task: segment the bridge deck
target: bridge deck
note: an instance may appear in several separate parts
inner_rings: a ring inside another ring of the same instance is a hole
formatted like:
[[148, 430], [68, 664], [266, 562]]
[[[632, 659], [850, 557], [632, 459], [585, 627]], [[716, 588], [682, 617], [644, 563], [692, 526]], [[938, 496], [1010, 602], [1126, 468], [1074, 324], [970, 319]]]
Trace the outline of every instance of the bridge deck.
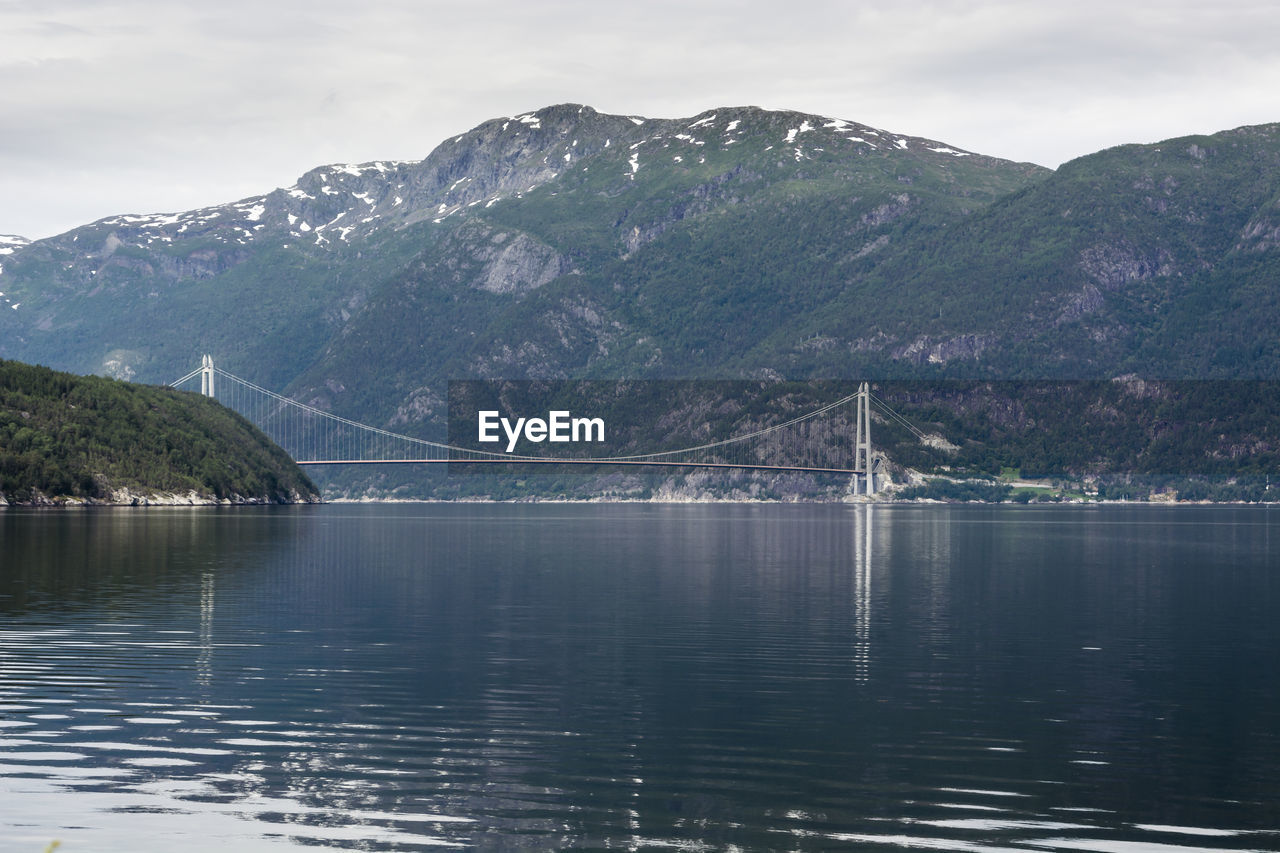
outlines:
[[297, 461], [298, 465], [308, 466], [329, 465], [423, 464], [438, 464], [471, 465], [482, 464], [519, 465], [525, 464], [623, 466], [685, 468], [737, 469], [841, 474], [845, 475], [864, 474], [863, 469], [850, 469], [821, 467], [726, 463], [684, 462], [634, 460], [568, 459], [493, 458], [489, 459], [411, 459], [389, 460], [315, 460]]

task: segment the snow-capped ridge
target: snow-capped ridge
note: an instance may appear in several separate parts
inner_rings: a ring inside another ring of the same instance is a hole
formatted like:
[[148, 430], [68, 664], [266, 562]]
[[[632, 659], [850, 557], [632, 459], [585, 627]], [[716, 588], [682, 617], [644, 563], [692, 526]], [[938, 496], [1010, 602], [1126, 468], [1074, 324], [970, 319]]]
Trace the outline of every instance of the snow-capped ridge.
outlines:
[[[440, 223], [540, 189], [555, 194], [564, 175], [594, 172], [599, 162], [627, 183], [659, 177], [664, 168], [686, 169], [712, 162], [707, 157], [730, 151], [731, 162], [778, 149], [777, 157], [798, 163], [820, 157], [866, 155], [967, 158], [971, 153], [936, 141], [886, 131], [846, 119], [754, 106], [719, 107], [688, 118], [669, 119], [602, 113], [585, 104], [565, 103], [492, 119], [442, 142], [422, 160], [380, 160], [322, 165], [303, 173], [293, 185], [232, 202], [180, 212], [115, 215], [51, 239], [67, 247], [88, 235], [90, 250], [74, 249], [81, 275], [92, 275], [123, 246], [151, 250], [182, 259], [227, 246], [233, 259], [246, 257], [240, 248], [259, 243], [329, 250], [342, 243], [352, 244], [382, 229], [400, 229], [420, 223]], [[0, 257], [13, 255], [31, 242], [17, 235], [0, 235]], [[223, 260], [205, 265], [223, 269]]]
[[[11, 255], [20, 249], [30, 244], [31, 241], [26, 238], [16, 235], [0, 235], [0, 256], [6, 256]], [[0, 265], [0, 274], [3, 274], [3, 267]]]
[[[970, 152], [937, 141], [879, 129], [853, 120], [787, 110], [775, 110], [754, 106], [742, 106], [708, 111], [690, 119], [674, 120], [685, 133], [691, 129], [719, 131], [723, 137], [720, 144], [727, 146], [746, 139], [753, 134], [769, 135], [773, 128], [780, 128], [779, 135], [768, 146], [780, 145], [795, 149], [803, 143], [806, 151], [825, 151], [842, 141], [852, 143], [857, 150], [889, 152], [909, 151], [958, 157], [973, 156]], [[813, 134], [812, 141], [808, 141], [807, 134]]]

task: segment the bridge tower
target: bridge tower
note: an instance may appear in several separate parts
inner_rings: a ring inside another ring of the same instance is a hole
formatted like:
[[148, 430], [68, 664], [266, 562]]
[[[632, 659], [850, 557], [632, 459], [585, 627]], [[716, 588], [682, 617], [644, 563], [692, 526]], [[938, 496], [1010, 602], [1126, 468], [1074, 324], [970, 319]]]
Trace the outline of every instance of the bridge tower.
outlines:
[[870, 406], [870, 396], [869, 383], [863, 382], [860, 387], [857, 398], [854, 469], [864, 472], [865, 482], [864, 494], [869, 496], [875, 493], [872, 465], [869, 410]]
[[215, 378], [212, 356], [207, 354], [202, 356], [202, 366], [200, 371], [201, 377], [201, 394], [208, 397], [214, 397], [215, 393], [214, 376]]

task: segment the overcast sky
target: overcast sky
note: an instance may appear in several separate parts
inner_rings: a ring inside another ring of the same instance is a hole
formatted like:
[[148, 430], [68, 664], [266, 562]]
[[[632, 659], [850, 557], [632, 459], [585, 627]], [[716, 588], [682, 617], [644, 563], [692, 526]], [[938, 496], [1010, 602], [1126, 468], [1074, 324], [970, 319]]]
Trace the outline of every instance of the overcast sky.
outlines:
[[0, 0], [0, 232], [39, 238], [118, 212], [169, 212], [227, 201], [287, 186], [313, 165], [424, 157], [439, 142], [489, 119], [563, 102], [585, 103], [605, 112], [679, 118], [720, 106], [751, 104], [844, 118], [980, 152], [1050, 166], [1111, 146], [1280, 120], [1280, 5], [1273, 0], [1008, 2], [900, 0], [647, 0], [619, 3], [608, 0], [364, 0]]

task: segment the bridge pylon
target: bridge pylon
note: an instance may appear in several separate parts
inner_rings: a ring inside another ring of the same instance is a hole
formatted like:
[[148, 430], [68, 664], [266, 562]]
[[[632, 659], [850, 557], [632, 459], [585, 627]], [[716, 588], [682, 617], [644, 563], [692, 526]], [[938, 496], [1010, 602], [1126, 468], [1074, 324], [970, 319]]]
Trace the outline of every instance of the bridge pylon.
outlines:
[[[854, 470], [863, 472], [865, 486], [863, 490], [864, 495], [874, 495], [875, 491], [872, 461], [870, 431], [870, 391], [868, 382], [862, 382], [857, 395], [857, 405], [855, 439]], [[857, 492], [857, 474], [855, 474], [855, 495]]]
[[215, 376], [213, 360], [211, 355], [206, 354], [202, 356], [202, 365], [200, 370], [201, 380], [201, 394], [207, 397], [215, 397]]

